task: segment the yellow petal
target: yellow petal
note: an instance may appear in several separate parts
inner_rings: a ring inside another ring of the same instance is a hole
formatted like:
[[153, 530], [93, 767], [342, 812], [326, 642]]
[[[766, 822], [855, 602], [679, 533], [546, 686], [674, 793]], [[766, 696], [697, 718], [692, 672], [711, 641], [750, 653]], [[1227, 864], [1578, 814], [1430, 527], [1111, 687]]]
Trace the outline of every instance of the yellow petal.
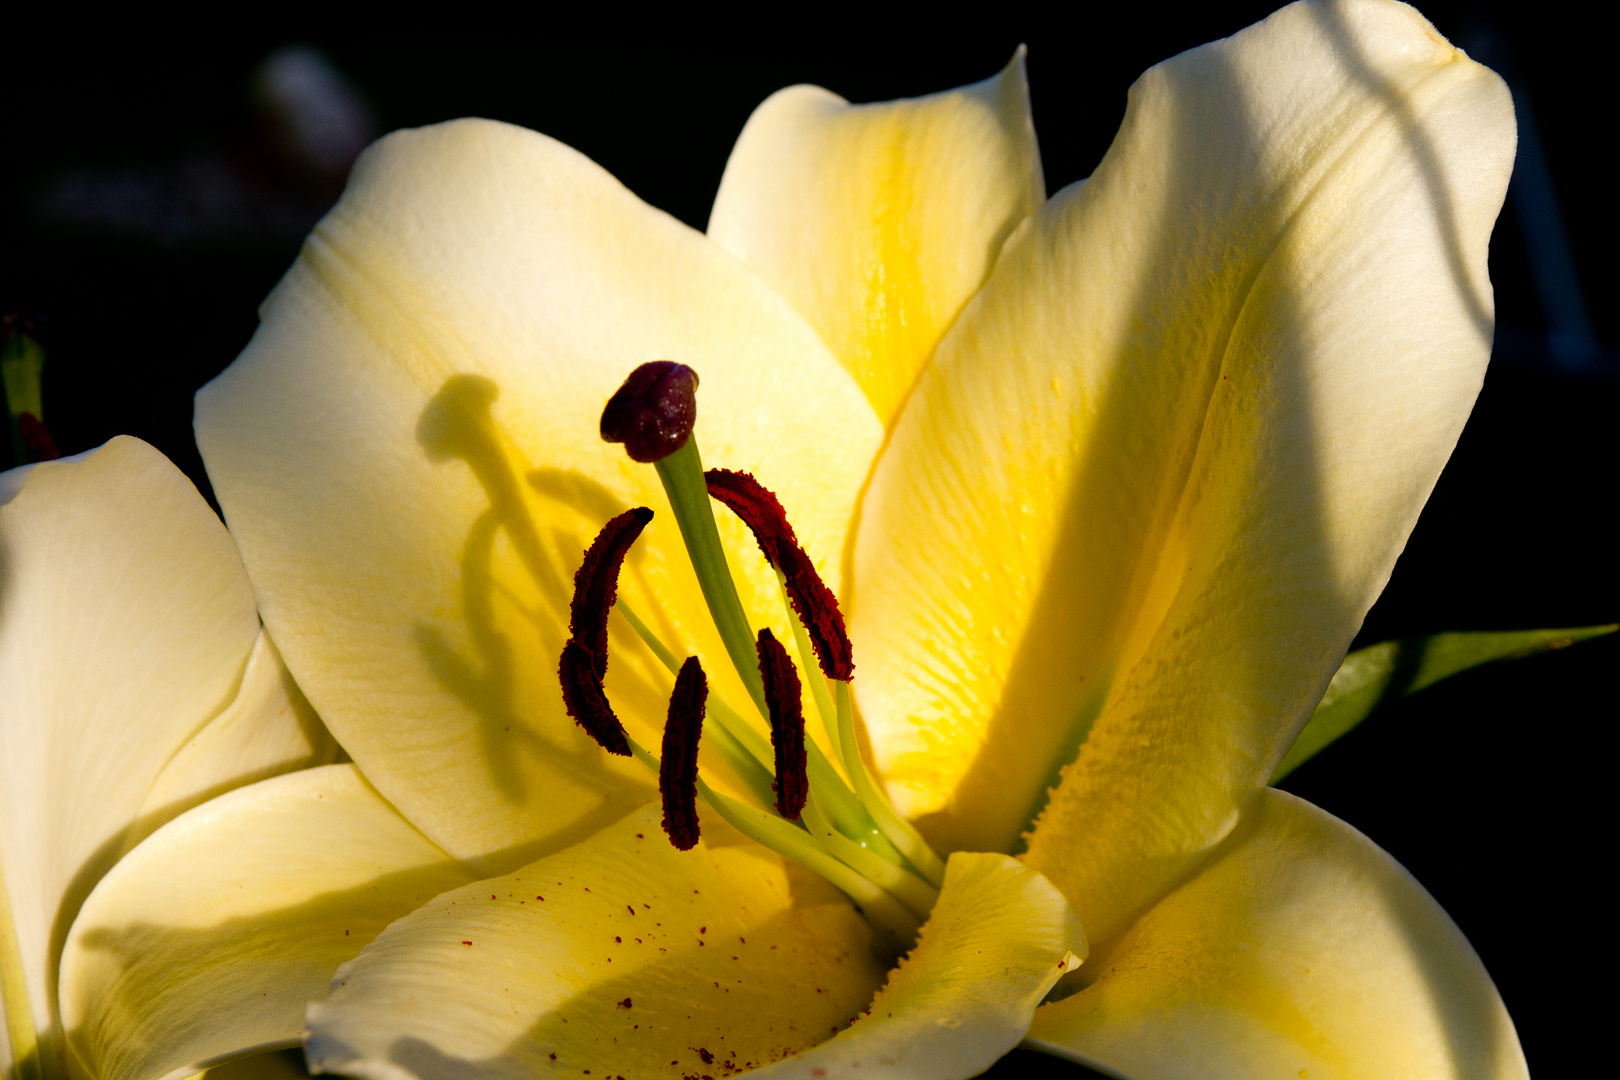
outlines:
[[890, 423], [945, 330], [984, 280], [1008, 234], [1046, 197], [1021, 50], [1000, 74], [979, 83], [917, 99], [853, 106], [820, 87], [798, 85], [775, 93], [753, 113], [730, 156], [709, 222], [709, 235], [748, 263], [802, 312], [857, 381], [884, 423]]
[[1030, 858], [1070, 897], [1095, 940], [1102, 940], [1218, 842], [1304, 722], [1391, 568], [1465, 420], [1481, 381], [1492, 335], [1485, 244], [1502, 199], [1514, 149], [1510, 97], [1500, 80], [1449, 46], [1409, 7], [1375, 0], [1291, 6], [1252, 28], [1154, 67], [1135, 84], [1120, 135], [1092, 178], [1058, 195], [1009, 242], [990, 281], [943, 342], [874, 474], [855, 551], [852, 606], [859, 704], [896, 798], [948, 847], [1005, 848], [1032, 816], [1061, 763], [1085, 742], [1031, 843]]
[[[503, 870], [586, 837], [651, 795], [644, 769], [606, 756], [565, 716], [556, 675], [574, 574], [584, 549], [609, 516], [635, 504], [658, 513], [630, 557], [620, 595], [673, 646], [702, 653], [717, 689], [736, 705], [747, 702], [713, 631], [655, 473], [597, 437], [601, 407], [635, 365], [663, 357], [692, 365], [700, 374], [698, 435], [708, 463], [750, 470], [778, 491], [812, 554], [833, 577], [854, 500], [882, 433], [859, 391], [792, 307], [717, 245], [641, 202], [585, 157], [539, 134], [488, 121], [462, 121], [388, 136], [361, 158], [346, 193], [263, 309], [261, 328], [237, 363], [198, 395], [197, 434], [213, 483], [254, 579], [265, 621], [302, 689], [371, 782], [425, 833], [461, 857], [501, 852]], [[607, 690], [635, 737], [656, 743], [670, 678], [624, 623], [615, 619]], [[756, 554], [739, 561], [745, 604], [785, 630], [773, 575]], [[722, 514], [721, 531], [734, 554], [754, 551], [740, 524]]]
[[1198, 874], [1163, 899], [1082, 970], [1095, 978], [1085, 990], [1037, 1010], [1029, 1044], [1136, 1080], [1231, 1075], [1343, 1080], [1351, 1078], [1525, 1078], [1528, 1074], [1516, 1033], [1493, 984], [1466, 939], [1424, 889], [1394, 860], [1349, 826], [1294, 796], [1269, 789], [1260, 793], [1240, 824]]
[[889, 1080], [958, 1080], [982, 1073], [1023, 1038], [1037, 1006], [1057, 981], [1084, 959], [1088, 946], [1078, 918], [1059, 892], [1040, 874], [1007, 855], [958, 852], [949, 858], [943, 889], [914, 950], [893, 973], [860, 1020], [834, 1038], [797, 1057], [763, 1070], [760, 1077], [803, 1077], [809, 1080], [840, 1080], [877, 1075]]
[[135, 822], [125, 834], [123, 850], [127, 852], [153, 831], [182, 812], [228, 790], [278, 774], [333, 762], [339, 749], [289, 675], [269, 635], [261, 631], [252, 650], [236, 698], [173, 756], [150, 786]]
[[62, 960], [61, 1008], [72, 1049], [98, 1080], [148, 1080], [187, 1076], [212, 1062], [257, 1048], [296, 1044], [302, 1030], [305, 1004], [324, 995], [333, 972], [392, 921], [444, 891], [472, 881], [475, 875], [419, 834], [367, 785], [353, 765], [333, 765], [266, 780], [205, 803], [164, 826], [118, 863], [89, 897], [72, 929]]
[[124, 837], [165, 763], [234, 698], [259, 627], [250, 587], [231, 539], [191, 483], [158, 452], [136, 439], [120, 436], [94, 452], [4, 474], [0, 524], [0, 929], [9, 906], [16, 953], [0, 945], [0, 966], [20, 965], [4, 974], [8, 1009], [18, 1007], [14, 988], [26, 984], [31, 1026], [44, 1037], [47, 1060], [53, 1051], [55, 957], [80, 903], [123, 848]]
[[838, 893], [704, 815], [704, 840], [690, 852], [675, 851], [660, 830], [658, 808], [647, 806], [576, 846], [517, 871], [449, 893], [392, 926], [361, 956], [338, 971], [329, 1000], [308, 1010], [310, 1069], [371, 1078], [437, 1078], [474, 1073], [491, 1080], [551, 1074], [636, 1077], [722, 1075], [774, 1061], [826, 1037], [867, 1003], [884, 976], [870, 951], [871, 929]]

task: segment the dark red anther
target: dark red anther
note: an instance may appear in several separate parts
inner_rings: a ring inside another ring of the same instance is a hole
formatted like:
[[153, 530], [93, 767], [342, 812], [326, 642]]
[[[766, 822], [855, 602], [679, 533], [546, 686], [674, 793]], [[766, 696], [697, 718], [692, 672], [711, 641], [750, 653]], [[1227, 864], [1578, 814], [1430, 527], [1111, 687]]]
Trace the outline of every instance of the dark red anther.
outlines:
[[631, 460], [644, 463], [656, 462], [681, 449], [689, 437], [696, 420], [695, 391], [699, 382], [696, 371], [685, 365], [665, 360], [646, 363], [636, 368], [607, 402], [600, 420], [600, 434], [603, 441], [624, 443]]
[[578, 641], [571, 639], [564, 646], [559, 665], [559, 677], [565, 706], [570, 716], [609, 753], [627, 757], [631, 754], [625, 730], [607, 700], [601, 676], [596, 669], [595, 658]]
[[707, 682], [700, 663], [695, 656], [686, 658], [678, 674], [671, 697], [661, 748], [660, 785], [663, 808], [663, 827], [673, 846], [679, 850], [689, 850], [697, 843], [700, 833], [696, 808], [699, 740], [706, 706]]
[[767, 560], [776, 565], [776, 548], [781, 540], [797, 546], [798, 542], [784, 509], [774, 494], [762, 485], [750, 473], [723, 469], [710, 469], [705, 472], [706, 484], [711, 497], [722, 503], [749, 527]]
[[800, 681], [788, 653], [767, 627], [758, 634], [757, 650], [769, 715], [772, 742], [775, 752], [775, 775], [776, 805], [780, 815], [789, 820], [799, 819], [808, 796], [807, 759]]
[[785, 590], [811, 641], [823, 672], [828, 678], [848, 682], [853, 676], [852, 649], [836, 598], [820, 577], [809, 557], [800, 546], [779, 543], [777, 566], [785, 576]]
[[575, 576], [574, 592], [570, 610], [570, 635], [593, 656], [598, 682], [605, 676], [607, 661], [607, 625], [609, 613], [616, 599], [616, 587], [623, 561], [629, 549], [654, 515], [652, 510], [642, 507], [629, 510], [611, 519], [591, 543]]
[[787, 595], [809, 636], [824, 675], [846, 682], [853, 676], [852, 649], [835, 596], [820, 577], [807, 553], [802, 549], [777, 497], [748, 473], [714, 468], [705, 473], [709, 493], [747, 524], [768, 561], [784, 574]]

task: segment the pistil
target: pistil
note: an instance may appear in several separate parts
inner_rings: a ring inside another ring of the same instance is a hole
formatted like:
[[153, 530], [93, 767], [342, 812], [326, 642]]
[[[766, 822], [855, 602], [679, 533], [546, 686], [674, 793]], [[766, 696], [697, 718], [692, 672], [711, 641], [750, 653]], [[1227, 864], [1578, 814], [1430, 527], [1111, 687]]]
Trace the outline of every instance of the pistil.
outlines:
[[[906, 946], [937, 900], [944, 863], [890, 804], [859, 753], [849, 692], [854, 656], [835, 596], [822, 580], [773, 493], [748, 473], [717, 469], [705, 474], [695, 434], [697, 374], [683, 365], [663, 361], [638, 367], [609, 401], [601, 421], [602, 438], [624, 443], [631, 459], [655, 465], [715, 625], [738, 675], [771, 733], [769, 742], [720, 698], [709, 698], [706, 674], [695, 656], [681, 661], [627, 605], [617, 602], [617, 580], [626, 553], [653, 514], [642, 507], [610, 520], [588, 550], [576, 578], [568, 640], [558, 666], [564, 701], [575, 720], [609, 752], [632, 756], [659, 774], [666, 832], [675, 848], [688, 851], [699, 840], [698, 798], [748, 837], [808, 867], [848, 894], [869, 919]], [[768, 627], [753, 634], [719, 537], [710, 497], [724, 503], [748, 525], [763, 555], [776, 572], [803, 670], [843, 775], [814, 742], [805, 739], [801, 681], [792, 658]], [[675, 678], [659, 757], [629, 738], [606, 698], [607, 618], [614, 605]], [[767, 810], [715, 792], [698, 772], [698, 746], [706, 714], [715, 720], [709, 745]]]

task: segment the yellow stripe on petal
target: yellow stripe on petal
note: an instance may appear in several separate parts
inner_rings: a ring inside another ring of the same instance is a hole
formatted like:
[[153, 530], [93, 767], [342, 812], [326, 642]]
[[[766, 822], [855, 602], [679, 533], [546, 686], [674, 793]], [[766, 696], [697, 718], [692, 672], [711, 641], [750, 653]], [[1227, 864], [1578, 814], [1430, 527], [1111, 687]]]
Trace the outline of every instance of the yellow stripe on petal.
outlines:
[[21, 968], [0, 973], [8, 1000], [26, 984], [32, 1025], [41, 1037], [47, 1075], [57, 1067], [53, 976], [62, 937], [88, 892], [117, 856], [151, 786], [174, 755], [235, 698], [259, 627], [250, 586], [232, 541], [190, 481], [153, 448], [133, 438], [118, 437], [94, 452], [0, 474], [0, 638], [0, 880], [16, 937], [11, 946], [0, 945], [0, 964]]
[[298, 1043], [306, 1002], [324, 996], [334, 971], [390, 923], [438, 894], [473, 880], [472, 872], [424, 838], [370, 788], [352, 765], [334, 765], [274, 778], [210, 801], [168, 823], [117, 864], [87, 900], [69, 936], [62, 963], [61, 996], [63, 1023], [73, 1050], [99, 1080], [149, 1080], [190, 1075], [213, 1062], [259, 1048]]
[[1389, 856], [1348, 825], [1293, 796], [1267, 789], [1259, 794], [1240, 825], [1193, 878], [1169, 894], [1082, 969], [1083, 990], [1037, 1011], [1027, 1044], [1136, 1080], [1231, 1075], [1346, 1080], [1395, 1077], [1518, 1080], [1529, 1076], [1514, 1028], [1495, 987], [1463, 935], [1423, 888]]
[[708, 234], [759, 272], [804, 314], [862, 388], [880, 419], [889, 424], [939, 340], [968, 298], [981, 286], [1007, 236], [1045, 197], [1021, 50], [1001, 73], [980, 83], [922, 98], [855, 106], [816, 86], [792, 86], [769, 97], [752, 115], [731, 154], [709, 222]]
[[800, 1056], [763, 1070], [760, 1078], [802, 1077], [808, 1080], [854, 1080], [875, 1075], [890, 1080], [962, 1080], [982, 1073], [1023, 1038], [1037, 1006], [1061, 977], [1075, 970], [1087, 954], [1087, 938], [1073, 910], [1047, 879], [1016, 860], [1000, 854], [959, 852], [949, 857], [943, 889], [918, 942], [855, 1025]]
[[364, 954], [340, 970], [328, 1001], [310, 1007], [307, 1050], [311, 1069], [364, 1077], [437, 1078], [456, 1073], [525, 1080], [548, 1076], [720, 1077], [778, 1060], [827, 1038], [866, 1005], [884, 976], [872, 953], [872, 930], [839, 894], [705, 815], [698, 847], [676, 852], [659, 827], [659, 810], [648, 806], [578, 845], [515, 872], [448, 893], [388, 929]]
[[1038, 810], [1062, 763], [1075, 758], [1030, 842], [1030, 860], [1061, 888], [1099, 942], [1183, 875], [1227, 832], [1304, 722], [1385, 580], [1465, 421], [1483, 376], [1491, 334], [1485, 246], [1512, 166], [1512, 104], [1501, 81], [1448, 45], [1410, 7], [1374, 0], [1339, 4], [1296, 4], [1238, 35], [1167, 60], [1135, 84], [1120, 135], [1092, 178], [1058, 195], [1009, 242], [990, 281], [953, 328], [908, 406], [871, 483], [855, 548], [850, 631], [862, 666], [854, 685], [876, 756], [899, 802], [948, 848], [1006, 849]]
[[[619, 593], [672, 650], [701, 654], [718, 693], [735, 704], [749, 700], [727, 665], [656, 474], [598, 438], [601, 408], [637, 364], [664, 358], [691, 365], [701, 377], [696, 432], [708, 463], [750, 470], [778, 491], [822, 571], [835, 579], [849, 516], [883, 432], [860, 392], [801, 317], [753, 273], [705, 237], [642, 203], [584, 156], [532, 131], [471, 119], [388, 136], [362, 156], [345, 193], [263, 309], [262, 325], [241, 358], [198, 395], [197, 437], [227, 519], [252, 573], [265, 623], [310, 702], [381, 793], [446, 850], [504, 870], [585, 838], [653, 795], [644, 769], [606, 755], [565, 714], [557, 677], [574, 574], [591, 539], [612, 515], [641, 504], [657, 514], [627, 561]], [[606, 689], [634, 739], [657, 743], [670, 677], [623, 620], [613, 619]], [[749, 612], [786, 635], [774, 577], [737, 521], [720, 522]]]

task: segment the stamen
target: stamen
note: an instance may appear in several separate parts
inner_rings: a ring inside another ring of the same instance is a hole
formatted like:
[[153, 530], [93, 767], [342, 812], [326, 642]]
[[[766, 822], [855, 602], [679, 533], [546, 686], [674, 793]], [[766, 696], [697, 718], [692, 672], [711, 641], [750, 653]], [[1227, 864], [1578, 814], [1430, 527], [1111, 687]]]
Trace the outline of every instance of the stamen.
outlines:
[[632, 509], [611, 519], [593, 540], [575, 576], [575, 588], [570, 611], [570, 639], [565, 645], [559, 663], [559, 677], [566, 709], [571, 717], [608, 752], [620, 756], [632, 755], [626, 732], [607, 700], [603, 681], [606, 673], [608, 644], [607, 629], [608, 615], [616, 599], [617, 580], [626, 554], [654, 513], [645, 507]]
[[775, 751], [776, 806], [782, 817], [792, 821], [799, 818], [808, 798], [807, 756], [799, 679], [787, 652], [767, 627], [759, 631], [757, 642], [759, 665], [768, 704], [772, 743]]
[[559, 664], [559, 677], [565, 706], [570, 716], [599, 744], [611, 754], [629, 757], [631, 752], [626, 732], [607, 700], [601, 676], [591, 653], [576, 640], [570, 639], [564, 647]]
[[695, 371], [684, 364], [663, 360], [643, 364], [636, 368], [608, 401], [601, 416], [599, 430], [603, 441], [624, 443], [630, 459], [643, 463], [656, 462], [681, 449], [688, 440], [696, 419], [695, 391], [699, 381]]
[[748, 525], [767, 560], [782, 573], [789, 599], [811, 638], [822, 672], [829, 678], [845, 682], [853, 677], [852, 649], [835, 596], [822, 581], [807, 553], [802, 548], [777, 497], [746, 472], [711, 468], [705, 475], [709, 493]]
[[822, 580], [802, 547], [781, 543], [777, 565], [784, 575], [784, 587], [812, 642], [822, 671], [827, 678], [847, 683], [853, 676], [852, 649], [835, 596]]
[[662, 742], [659, 781], [663, 805], [663, 827], [673, 846], [680, 850], [689, 850], [697, 843], [700, 833], [696, 808], [698, 773], [697, 764], [698, 748], [707, 697], [707, 681], [697, 657], [688, 657], [681, 667], [672, 693]]
[[654, 515], [652, 510], [642, 507], [629, 510], [611, 519], [592, 542], [575, 577], [575, 586], [570, 611], [570, 636], [588, 651], [594, 660], [597, 679], [604, 678], [607, 664], [607, 623], [609, 613], [616, 599], [617, 582], [626, 553]]
[[749, 527], [765, 557], [775, 565], [778, 542], [784, 540], [797, 547], [797, 538], [783, 508], [773, 492], [763, 486], [749, 473], [719, 468], [707, 470], [704, 475], [710, 495], [729, 509]]

